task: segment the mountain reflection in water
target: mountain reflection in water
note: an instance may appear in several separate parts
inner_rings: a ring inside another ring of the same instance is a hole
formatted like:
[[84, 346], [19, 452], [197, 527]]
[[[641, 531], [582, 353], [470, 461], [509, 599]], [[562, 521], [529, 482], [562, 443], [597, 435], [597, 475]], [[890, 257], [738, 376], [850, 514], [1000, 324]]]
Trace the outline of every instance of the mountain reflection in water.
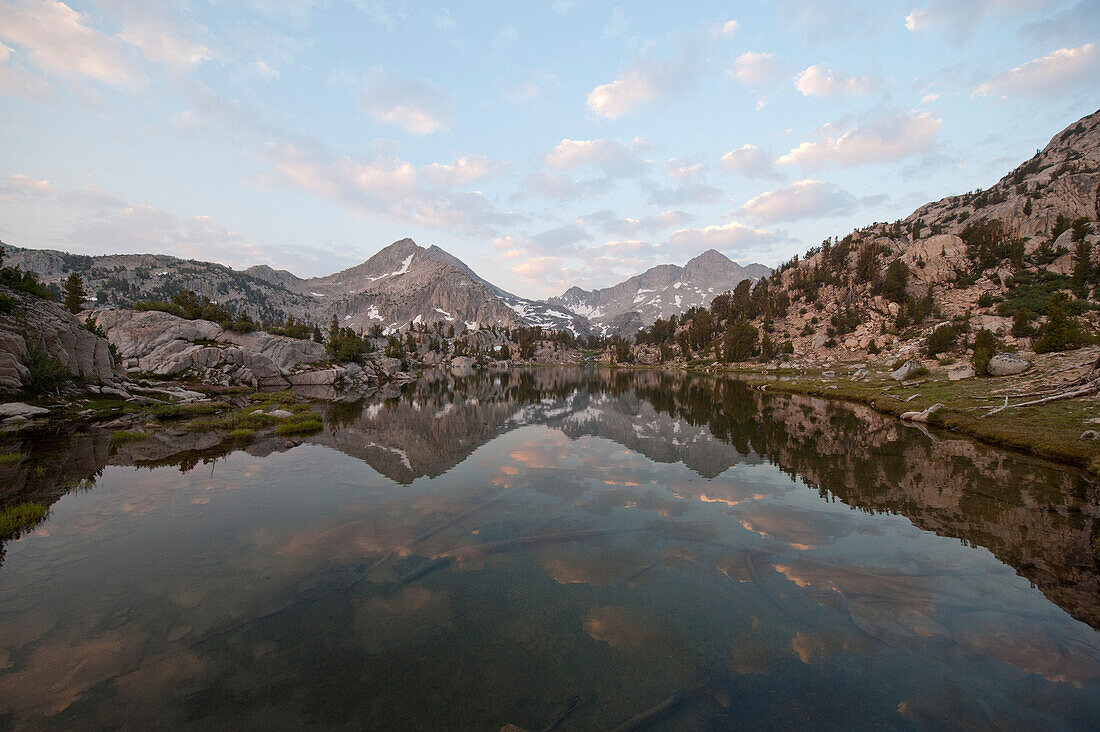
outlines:
[[26, 458], [0, 470], [3, 504], [29, 500], [53, 506], [48, 521], [0, 553], [0, 726], [254, 726], [262, 724], [409, 729], [606, 728], [653, 710], [652, 728], [722, 728], [737, 726], [1041, 727], [1086, 728], [1100, 716], [1098, 490], [1079, 473], [944, 433], [913, 428], [858, 406], [757, 391], [738, 381], [662, 373], [541, 369], [476, 375], [465, 380], [434, 373], [386, 398], [329, 404], [324, 431], [296, 447], [271, 438], [241, 451], [212, 434], [175, 431], [112, 448], [107, 432], [91, 431], [0, 445]]

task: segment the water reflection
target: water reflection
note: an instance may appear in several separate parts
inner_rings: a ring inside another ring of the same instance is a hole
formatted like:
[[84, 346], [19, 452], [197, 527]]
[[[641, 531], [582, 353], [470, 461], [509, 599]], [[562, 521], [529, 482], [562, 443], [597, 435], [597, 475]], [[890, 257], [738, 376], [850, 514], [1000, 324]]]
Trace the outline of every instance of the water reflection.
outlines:
[[759, 392], [738, 382], [660, 373], [538, 369], [456, 378], [436, 374], [381, 399], [329, 404], [325, 430], [302, 445], [266, 438], [243, 450], [215, 435], [179, 430], [115, 447], [98, 430], [0, 445], [26, 457], [0, 471], [3, 504], [32, 499], [53, 507], [51, 517], [28, 537], [8, 543], [0, 572], [0, 726], [218, 726], [262, 724], [388, 728], [600, 728], [641, 717], [658, 728], [809, 725], [1088, 727], [1100, 712], [1100, 619], [1096, 489], [1078, 473], [945, 434], [919, 431], [860, 407]]

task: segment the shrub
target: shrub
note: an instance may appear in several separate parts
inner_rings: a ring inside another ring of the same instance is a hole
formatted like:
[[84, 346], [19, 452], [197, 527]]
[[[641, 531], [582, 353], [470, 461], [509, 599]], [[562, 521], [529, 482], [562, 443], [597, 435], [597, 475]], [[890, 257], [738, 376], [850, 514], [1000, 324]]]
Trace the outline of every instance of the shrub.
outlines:
[[1025, 308], [1021, 307], [1016, 310], [1011, 331], [1011, 335], [1017, 338], [1029, 337], [1033, 334], [1034, 330], [1031, 323], [1031, 315]]
[[18, 452], [8, 453], [0, 454], [0, 467], [9, 467], [18, 463], [19, 463], [22, 457]]
[[30, 336], [25, 332], [22, 333], [27, 349], [27, 358], [25, 363], [29, 372], [29, 378], [26, 388], [30, 393], [40, 394], [55, 390], [75, 378], [71, 371], [58, 359], [47, 352], [41, 345], [36, 337]]
[[1048, 321], [1041, 326], [1034, 347], [1036, 353], [1042, 353], [1071, 350], [1091, 342], [1092, 338], [1085, 330], [1081, 323], [1069, 312], [1070, 300], [1066, 293], [1058, 292], [1051, 297], [1048, 309]]
[[948, 325], [941, 325], [935, 328], [928, 336], [926, 340], [926, 351], [929, 356], [935, 356], [954, 347], [957, 341], [959, 330], [958, 326], [952, 324]]
[[893, 261], [888, 268], [883, 283], [883, 295], [889, 300], [899, 303], [906, 302], [906, 289], [910, 272], [908, 265], [900, 258]]
[[996, 339], [992, 332], [982, 327], [977, 333], [975, 337], [972, 355], [970, 361], [977, 374], [984, 375], [988, 374], [988, 366], [989, 362], [995, 353], [997, 345]]

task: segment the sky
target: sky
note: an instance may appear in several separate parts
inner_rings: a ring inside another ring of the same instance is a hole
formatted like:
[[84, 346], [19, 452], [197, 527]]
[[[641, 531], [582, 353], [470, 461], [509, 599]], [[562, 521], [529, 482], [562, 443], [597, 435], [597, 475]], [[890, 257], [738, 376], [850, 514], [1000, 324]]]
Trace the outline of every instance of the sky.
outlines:
[[450, 2], [383, 0], [91, 0], [0, 0], [0, 239], [9, 244], [90, 254], [154, 252], [223, 263], [238, 268], [264, 263], [303, 276], [322, 276], [362, 261], [404, 236], [451, 251], [487, 279], [517, 294], [541, 299], [571, 287], [609, 286], [659, 263], [682, 263], [711, 247], [742, 263], [777, 264], [824, 240], [870, 223], [902, 219], [923, 202], [988, 186], [1047, 143], [1059, 130], [1100, 107], [1100, 3], [1095, 0], [779, 0], [775, 2], [604, 2], [577, 0]]

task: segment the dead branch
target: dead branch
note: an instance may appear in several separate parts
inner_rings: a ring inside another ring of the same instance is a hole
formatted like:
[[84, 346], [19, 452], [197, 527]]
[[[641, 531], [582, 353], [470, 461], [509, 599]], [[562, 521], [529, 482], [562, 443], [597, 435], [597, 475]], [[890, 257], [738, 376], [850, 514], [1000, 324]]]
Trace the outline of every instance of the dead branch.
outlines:
[[[1034, 406], [1065, 399], [1076, 398], [1093, 394], [1100, 391], [1100, 379], [1096, 379], [1082, 387], [1068, 391], [1012, 405], [1011, 408]], [[994, 409], [980, 416], [985, 417], [1001, 412], [1010, 407], [1008, 395], [1006, 396], [1004, 405]]]

